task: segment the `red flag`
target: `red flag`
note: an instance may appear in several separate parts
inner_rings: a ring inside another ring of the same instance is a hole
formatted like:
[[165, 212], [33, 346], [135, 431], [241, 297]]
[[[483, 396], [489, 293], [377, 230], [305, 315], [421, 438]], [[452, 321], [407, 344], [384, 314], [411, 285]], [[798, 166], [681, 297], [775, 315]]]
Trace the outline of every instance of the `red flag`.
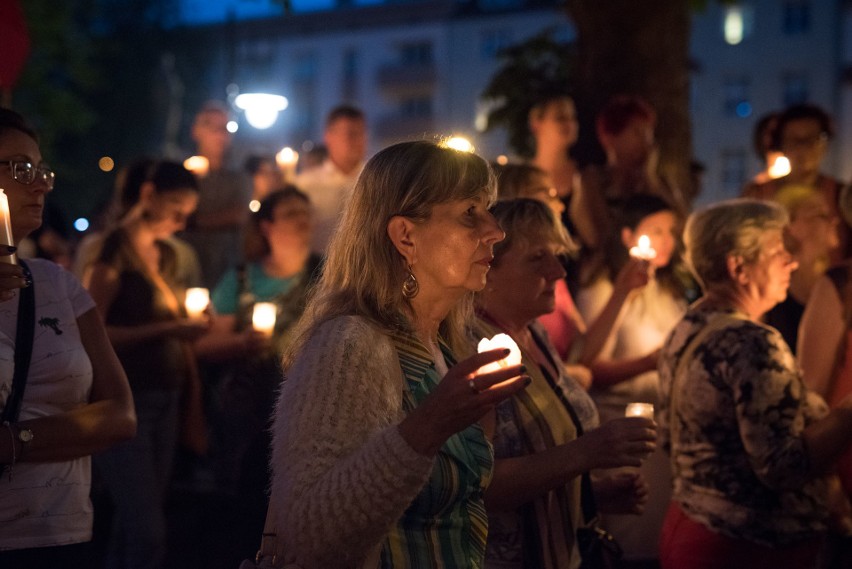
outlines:
[[16, 83], [23, 69], [30, 51], [30, 40], [22, 8], [18, 0], [0, 0], [0, 88], [9, 89]]

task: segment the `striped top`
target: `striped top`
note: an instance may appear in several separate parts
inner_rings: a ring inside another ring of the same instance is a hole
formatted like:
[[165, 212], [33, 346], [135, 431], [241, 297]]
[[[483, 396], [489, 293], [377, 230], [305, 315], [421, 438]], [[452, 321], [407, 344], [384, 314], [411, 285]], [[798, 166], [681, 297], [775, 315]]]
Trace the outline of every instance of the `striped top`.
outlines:
[[[449, 438], [439, 452], [428, 483], [389, 532], [383, 545], [381, 556], [381, 567], [398, 569], [411, 568], [479, 568], [483, 565], [487, 528], [487, 518], [483, 498], [484, 492], [491, 478], [493, 463], [493, 451], [479, 424], [474, 424]], [[398, 333], [392, 339], [397, 350], [404, 379], [403, 410], [408, 413], [436, 388], [441, 379], [430, 351], [412, 334]], [[439, 339], [440, 347], [449, 368], [456, 363], [447, 345]]]

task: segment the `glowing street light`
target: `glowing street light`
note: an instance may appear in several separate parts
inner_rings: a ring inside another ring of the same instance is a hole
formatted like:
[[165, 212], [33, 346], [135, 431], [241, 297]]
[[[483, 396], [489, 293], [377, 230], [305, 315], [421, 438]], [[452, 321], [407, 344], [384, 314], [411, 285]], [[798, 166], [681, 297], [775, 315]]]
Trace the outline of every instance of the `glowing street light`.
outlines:
[[239, 95], [235, 98], [234, 103], [237, 107], [245, 112], [246, 118], [250, 125], [258, 129], [266, 129], [272, 126], [277, 119], [279, 112], [287, 108], [289, 103], [285, 97], [278, 95], [263, 93], [245, 93]]

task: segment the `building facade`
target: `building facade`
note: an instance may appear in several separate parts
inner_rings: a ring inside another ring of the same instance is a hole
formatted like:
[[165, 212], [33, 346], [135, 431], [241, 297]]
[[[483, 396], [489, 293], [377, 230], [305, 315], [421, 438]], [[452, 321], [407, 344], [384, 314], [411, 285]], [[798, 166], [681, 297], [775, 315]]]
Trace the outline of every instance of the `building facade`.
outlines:
[[[235, 84], [240, 91], [269, 91], [287, 96], [290, 104], [273, 127], [260, 133], [244, 126], [238, 135], [238, 146], [247, 151], [270, 150], [286, 145], [298, 148], [306, 141], [321, 141], [324, 114], [340, 102], [353, 103], [367, 112], [371, 152], [399, 140], [459, 134], [471, 138], [478, 152], [490, 159], [509, 153], [504, 132], [482, 132], [484, 109], [479, 97], [499, 63], [496, 56], [500, 49], [551, 28], [558, 39], [570, 42], [574, 36], [572, 25], [556, 2], [520, 0], [434, 0], [395, 2], [294, 0], [291, 14], [281, 15], [281, 4], [270, 0], [230, 0], [213, 20], [225, 14], [227, 21], [202, 26], [225, 39], [209, 57], [214, 67], [204, 76], [209, 98], [224, 98], [227, 85]], [[706, 167], [699, 204], [738, 195], [741, 186], [763, 167], [752, 147], [752, 129], [762, 115], [793, 103], [808, 101], [822, 106], [836, 118], [838, 135], [831, 145], [825, 171], [845, 179], [852, 176], [852, 160], [843, 160], [852, 150], [852, 73], [846, 71], [852, 61], [852, 9], [846, 0], [749, 0], [734, 4], [710, 3], [694, 13], [691, 46], [691, 109], [694, 158]], [[185, 7], [198, 0], [184, 0]]]

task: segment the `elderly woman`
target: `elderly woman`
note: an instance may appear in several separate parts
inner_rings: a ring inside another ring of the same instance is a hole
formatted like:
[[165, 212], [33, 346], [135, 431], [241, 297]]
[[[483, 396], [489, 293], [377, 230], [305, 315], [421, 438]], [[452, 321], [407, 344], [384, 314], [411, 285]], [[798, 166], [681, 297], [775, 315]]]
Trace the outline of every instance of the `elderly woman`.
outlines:
[[[598, 428], [597, 411], [588, 394], [566, 371], [537, 318], [553, 310], [555, 285], [565, 274], [558, 257], [571, 246], [566, 230], [545, 204], [533, 199], [520, 199], [497, 203], [491, 211], [508, 235], [495, 249], [495, 256], [485, 289], [479, 295], [475, 336], [489, 338], [501, 332], [510, 335], [520, 347], [523, 362], [532, 380], [527, 389], [501, 404], [487, 418], [493, 434], [496, 458], [494, 480], [485, 495], [491, 526], [488, 543], [486, 567], [579, 567], [576, 531], [585, 524], [581, 507], [581, 475], [592, 469], [636, 465], [654, 449], [655, 427], [651, 420], [642, 418], [620, 418]], [[639, 511], [644, 497], [644, 487], [634, 474], [600, 482], [600, 490], [616, 491], [622, 511]]]
[[791, 273], [797, 267], [784, 245], [783, 232], [788, 217], [779, 205], [751, 200], [732, 200], [713, 205], [690, 216], [685, 232], [686, 258], [705, 293], [677, 325], [667, 340], [660, 361], [662, 437], [671, 454], [674, 480], [673, 501], [666, 516], [661, 539], [661, 560], [663, 569], [726, 567], [806, 568], [814, 566], [827, 518], [824, 475], [852, 440], [852, 399], [846, 399], [828, 415], [821, 399], [807, 390], [788, 346], [776, 330], [760, 323], [763, 314], [786, 297]]
[[[631, 259], [618, 274], [607, 303], [596, 318], [588, 324], [575, 304], [565, 278], [558, 279], [554, 286], [555, 303], [552, 312], [539, 316], [539, 321], [547, 330], [550, 340], [571, 375], [588, 390], [592, 382], [592, 372], [587, 366], [597, 358], [617, 321], [623, 306], [634, 290], [647, 284], [649, 280], [647, 262]], [[565, 207], [557, 195], [549, 175], [538, 167], [525, 164], [508, 164], [499, 169], [498, 194], [500, 200], [510, 200], [516, 198], [532, 198], [547, 204], [558, 218]], [[570, 247], [566, 251], [574, 248], [572, 240], [566, 235]], [[569, 262], [563, 257], [563, 264], [573, 268]]]
[[285, 557], [303, 567], [481, 567], [488, 523], [482, 498], [492, 476], [492, 449], [477, 421], [495, 404], [523, 388], [526, 382], [519, 365], [488, 373], [476, 373], [484, 364], [506, 357], [507, 350], [491, 350], [456, 362], [468, 344], [464, 330], [472, 305], [472, 293], [483, 288], [493, 256], [492, 248], [504, 235], [487, 209], [496, 191], [489, 167], [480, 157], [425, 142], [408, 142], [386, 148], [371, 159], [360, 176], [329, 249], [327, 264], [283, 361], [285, 378], [273, 426], [273, 478], [269, 513]]
[[[91, 455], [134, 436], [136, 422], [131, 394], [126, 377], [108, 339], [93, 300], [72, 275], [51, 262], [34, 258], [14, 265], [9, 255], [15, 249], [4, 244], [0, 265], [0, 412], [0, 465], [0, 567], [64, 567], [72, 560], [84, 564], [86, 544], [92, 538], [93, 514], [90, 499]], [[43, 160], [35, 134], [18, 114], [0, 107], [0, 184], [8, 201], [11, 230], [16, 244], [41, 225], [45, 196], [54, 186], [54, 174]]]

